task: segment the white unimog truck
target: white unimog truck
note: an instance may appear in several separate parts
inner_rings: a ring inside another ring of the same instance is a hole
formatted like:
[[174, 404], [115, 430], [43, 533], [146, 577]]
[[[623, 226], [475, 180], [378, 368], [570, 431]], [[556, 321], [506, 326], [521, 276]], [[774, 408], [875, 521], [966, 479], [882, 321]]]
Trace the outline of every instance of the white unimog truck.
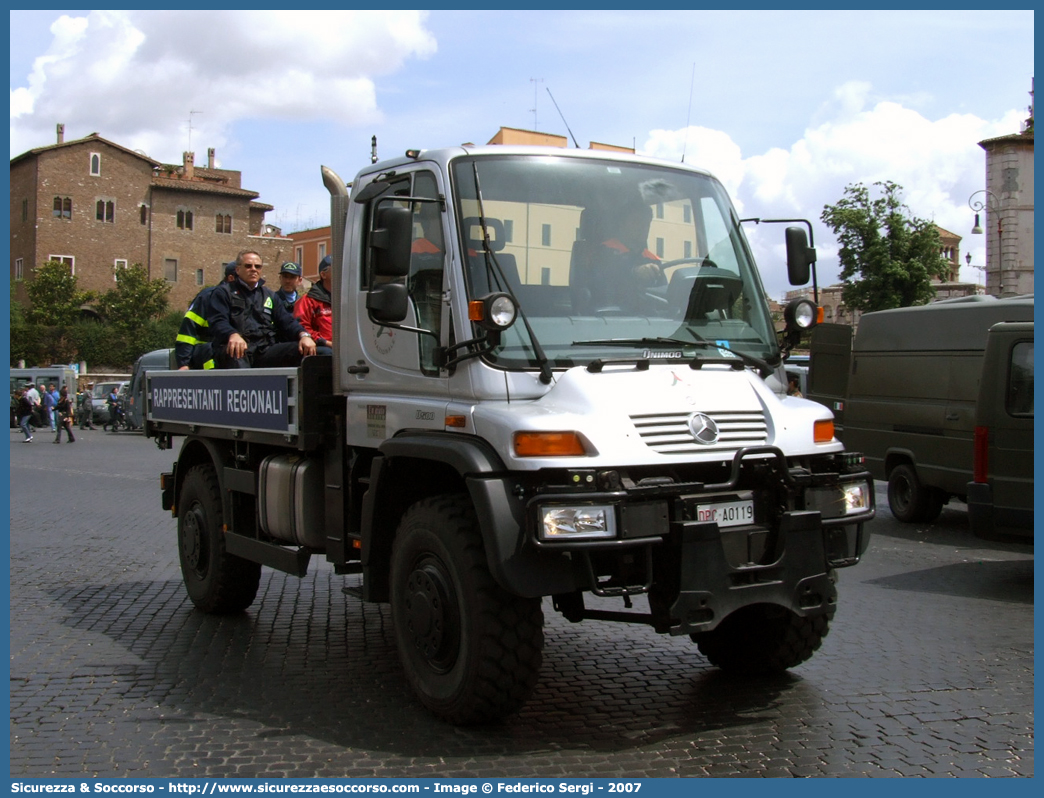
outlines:
[[[147, 432], [164, 449], [183, 438], [173, 470], [162, 475], [162, 506], [176, 515], [183, 580], [194, 605], [206, 612], [242, 611], [255, 599], [262, 565], [301, 576], [312, 555], [324, 556], [339, 573], [362, 575], [356, 594], [366, 602], [389, 602], [403, 669], [421, 701], [438, 716], [458, 724], [488, 721], [520, 709], [535, 686], [541, 663], [544, 596], [570, 622], [592, 619], [648, 624], [664, 634], [689, 635], [712, 664], [739, 672], [777, 671], [801, 664], [820, 646], [836, 607], [835, 569], [856, 564], [869, 542], [865, 524], [875, 515], [872, 483], [860, 455], [843, 451], [824, 406], [786, 395], [784, 357], [816, 316], [807, 299], [787, 307], [787, 329], [777, 334], [747, 241], [721, 184], [704, 171], [627, 154], [501, 146], [461, 146], [372, 164], [354, 178], [352, 194], [335, 172], [322, 170], [332, 196], [334, 355], [306, 358], [299, 369], [148, 373]], [[806, 283], [815, 257], [803, 229], [786, 229], [790, 281]]]

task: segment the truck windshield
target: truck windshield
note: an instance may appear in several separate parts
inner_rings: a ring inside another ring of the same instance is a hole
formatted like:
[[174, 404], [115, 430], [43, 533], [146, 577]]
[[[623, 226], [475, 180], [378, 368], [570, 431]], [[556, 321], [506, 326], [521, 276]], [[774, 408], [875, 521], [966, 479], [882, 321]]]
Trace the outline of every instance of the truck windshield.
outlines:
[[[503, 156], [456, 160], [452, 177], [470, 299], [498, 290], [515, 294], [550, 362], [557, 367], [584, 365], [596, 359], [648, 357], [722, 358], [747, 356], [774, 363], [778, 347], [764, 292], [734, 211], [721, 185], [711, 177], [692, 170], [570, 157]], [[517, 323], [503, 335], [501, 343], [486, 359], [506, 368], [532, 368], [539, 365], [525, 326]]]

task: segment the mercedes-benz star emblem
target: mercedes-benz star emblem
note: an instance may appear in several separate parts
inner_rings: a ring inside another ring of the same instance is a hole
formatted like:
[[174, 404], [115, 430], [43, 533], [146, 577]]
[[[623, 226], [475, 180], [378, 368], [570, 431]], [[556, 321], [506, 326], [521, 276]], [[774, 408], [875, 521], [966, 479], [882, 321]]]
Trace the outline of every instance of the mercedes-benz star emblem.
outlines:
[[695, 413], [688, 419], [688, 427], [696, 443], [702, 445], [712, 445], [718, 442], [719, 431], [716, 422], [709, 416], [703, 413]]

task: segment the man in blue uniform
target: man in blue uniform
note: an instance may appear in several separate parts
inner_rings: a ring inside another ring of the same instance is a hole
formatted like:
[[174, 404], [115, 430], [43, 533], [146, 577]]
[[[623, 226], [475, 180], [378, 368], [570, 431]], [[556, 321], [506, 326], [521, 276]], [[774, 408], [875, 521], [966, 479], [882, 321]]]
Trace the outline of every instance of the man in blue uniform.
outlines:
[[[209, 297], [220, 284], [203, 288], [191, 302], [188, 310], [182, 320], [175, 343], [175, 361], [179, 370], [196, 369], [211, 369], [215, 367], [210, 340], [210, 333], [207, 318]], [[232, 261], [225, 265], [223, 282], [228, 282], [236, 278], [236, 262]]]
[[207, 319], [217, 368], [279, 367], [298, 366], [304, 356], [315, 355], [316, 343], [272, 291], [265, 286], [261, 275], [263, 267], [261, 256], [257, 252], [243, 251], [236, 258], [236, 279], [217, 288], [210, 296]]

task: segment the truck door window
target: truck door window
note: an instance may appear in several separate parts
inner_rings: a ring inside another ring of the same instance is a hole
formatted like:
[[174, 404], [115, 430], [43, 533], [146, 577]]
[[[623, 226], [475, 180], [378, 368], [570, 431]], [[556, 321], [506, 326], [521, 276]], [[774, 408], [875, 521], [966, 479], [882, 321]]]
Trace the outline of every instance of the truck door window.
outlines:
[[1013, 347], [1012, 352], [1007, 401], [1007, 409], [1010, 414], [1018, 416], [1033, 416], [1033, 376], [1034, 372], [1033, 357], [1033, 342], [1020, 342]]
[[[411, 262], [407, 285], [409, 294], [415, 310], [417, 326], [439, 334], [441, 327], [442, 292], [445, 258], [445, 245], [441, 205], [437, 202], [415, 202], [413, 208], [413, 241], [411, 247]], [[419, 341], [420, 367], [425, 374], [437, 375], [439, 371], [435, 364], [434, 353], [439, 344], [439, 340], [422, 334]], [[431, 172], [418, 172], [414, 177], [413, 196], [437, 198], [439, 194], [436, 180]]]

